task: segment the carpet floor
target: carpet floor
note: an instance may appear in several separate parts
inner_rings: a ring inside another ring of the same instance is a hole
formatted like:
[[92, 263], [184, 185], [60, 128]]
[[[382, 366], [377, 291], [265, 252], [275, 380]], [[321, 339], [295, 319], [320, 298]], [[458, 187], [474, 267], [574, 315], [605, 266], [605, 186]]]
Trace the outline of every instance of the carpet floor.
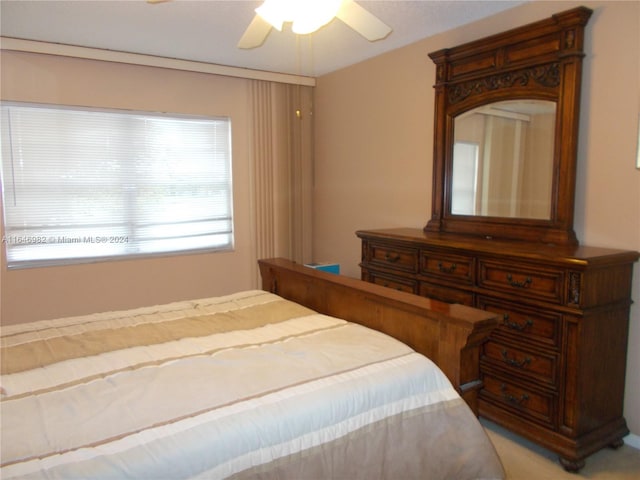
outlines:
[[483, 418], [481, 421], [493, 443], [500, 457], [509, 480], [576, 480], [582, 478], [602, 480], [640, 480], [640, 451], [626, 444], [617, 450], [606, 448], [597, 452], [586, 459], [586, 466], [578, 474], [566, 472], [559, 463], [557, 455]]

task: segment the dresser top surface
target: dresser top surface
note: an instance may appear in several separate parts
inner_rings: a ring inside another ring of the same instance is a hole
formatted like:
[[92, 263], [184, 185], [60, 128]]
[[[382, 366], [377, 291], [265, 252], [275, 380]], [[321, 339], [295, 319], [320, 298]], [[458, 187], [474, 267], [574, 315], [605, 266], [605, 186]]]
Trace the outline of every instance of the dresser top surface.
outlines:
[[369, 238], [429, 246], [435, 246], [478, 253], [542, 260], [564, 263], [588, 264], [609, 263], [625, 263], [637, 261], [640, 255], [637, 251], [580, 245], [576, 246], [560, 246], [529, 242], [498, 239], [479, 236], [426, 232], [417, 228], [392, 228], [388, 229], [360, 230], [355, 233], [359, 238]]

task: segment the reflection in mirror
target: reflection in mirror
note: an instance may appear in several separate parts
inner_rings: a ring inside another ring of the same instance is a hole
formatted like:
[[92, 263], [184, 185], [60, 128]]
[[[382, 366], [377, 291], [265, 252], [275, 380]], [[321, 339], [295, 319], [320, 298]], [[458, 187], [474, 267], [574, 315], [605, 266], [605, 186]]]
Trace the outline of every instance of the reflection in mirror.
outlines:
[[495, 102], [466, 112], [457, 116], [454, 125], [454, 138], [451, 207], [451, 214], [518, 218], [541, 219], [548, 220], [551, 216], [556, 102], [540, 100], [516, 100]]

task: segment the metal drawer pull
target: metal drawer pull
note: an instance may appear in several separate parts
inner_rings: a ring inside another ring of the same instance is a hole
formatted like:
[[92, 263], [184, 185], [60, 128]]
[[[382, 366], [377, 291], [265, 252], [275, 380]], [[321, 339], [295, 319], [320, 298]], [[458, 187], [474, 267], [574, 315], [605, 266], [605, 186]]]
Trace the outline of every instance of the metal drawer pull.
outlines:
[[526, 394], [522, 394], [519, 398], [510, 394], [506, 392], [506, 385], [502, 383], [501, 387], [501, 391], [503, 395], [503, 398], [508, 402], [512, 404], [518, 405], [522, 405], [524, 403], [529, 400], [529, 396]]
[[438, 268], [440, 272], [445, 273], [452, 273], [456, 270], [457, 266], [455, 263], [452, 263], [449, 267], [445, 267], [442, 263], [443, 262], [438, 262]]
[[513, 278], [511, 274], [507, 274], [507, 280], [509, 284], [513, 287], [520, 288], [525, 288], [529, 286], [532, 282], [532, 281], [531, 277], [526, 277], [525, 281], [519, 282], [513, 279]]
[[397, 262], [401, 258], [399, 254], [393, 254], [393, 256], [390, 252], [386, 252], [385, 255], [385, 260], [391, 263]]
[[514, 322], [510, 322], [509, 319], [509, 314], [504, 314], [503, 319], [503, 324], [507, 327], [514, 330], [522, 332], [533, 325], [533, 321], [529, 317], [525, 322], [525, 323], [521, 325]]
[[503, 360], [506, 364], [519, 368], [523, 368], [530, 364], [532, 360], [528, 357], [526, 357], [521, 361], [519, 361], [514, 358], [510, 358], [509, 359], [507, 350], [502, 350], [501, 355], [502, 353]]

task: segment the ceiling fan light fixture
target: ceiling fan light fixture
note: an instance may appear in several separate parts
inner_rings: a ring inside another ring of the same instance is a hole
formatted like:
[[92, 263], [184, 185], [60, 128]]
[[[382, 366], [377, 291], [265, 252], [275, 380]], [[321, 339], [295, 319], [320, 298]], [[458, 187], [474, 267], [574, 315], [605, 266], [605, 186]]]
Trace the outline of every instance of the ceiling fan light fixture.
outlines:
[[373, 14], [352, 0], [265, 0], [263, 4], [255, 10], [256, 14], [238, 43], [238, 47], [244, 49], [252, 49], [262, 45], [273, 27], [281, 31], [284, 23], [292, 23], [292, 31], [297, 34], [308, 34], [313, 32], [337, 18], [366, 39], [372, 42], [385, 38], [391, 33], [392, 29]]
[[279, 31], [281, 31], [285, 18], [286, 4], [291, 3], [284, 0], [265, 0], [261, 6], [255, 9], [255, 12], [263, 19]]
[[281, 31], [282, 27], [285, 22], [292, 22], [292, 31], [297, 34], [308, 34], [317, 30], [331, 21], [337, 14], [342, 4], [342, 0], [265, 0], [263, 4], [255, 10], [257, 14], [279, 31]]

